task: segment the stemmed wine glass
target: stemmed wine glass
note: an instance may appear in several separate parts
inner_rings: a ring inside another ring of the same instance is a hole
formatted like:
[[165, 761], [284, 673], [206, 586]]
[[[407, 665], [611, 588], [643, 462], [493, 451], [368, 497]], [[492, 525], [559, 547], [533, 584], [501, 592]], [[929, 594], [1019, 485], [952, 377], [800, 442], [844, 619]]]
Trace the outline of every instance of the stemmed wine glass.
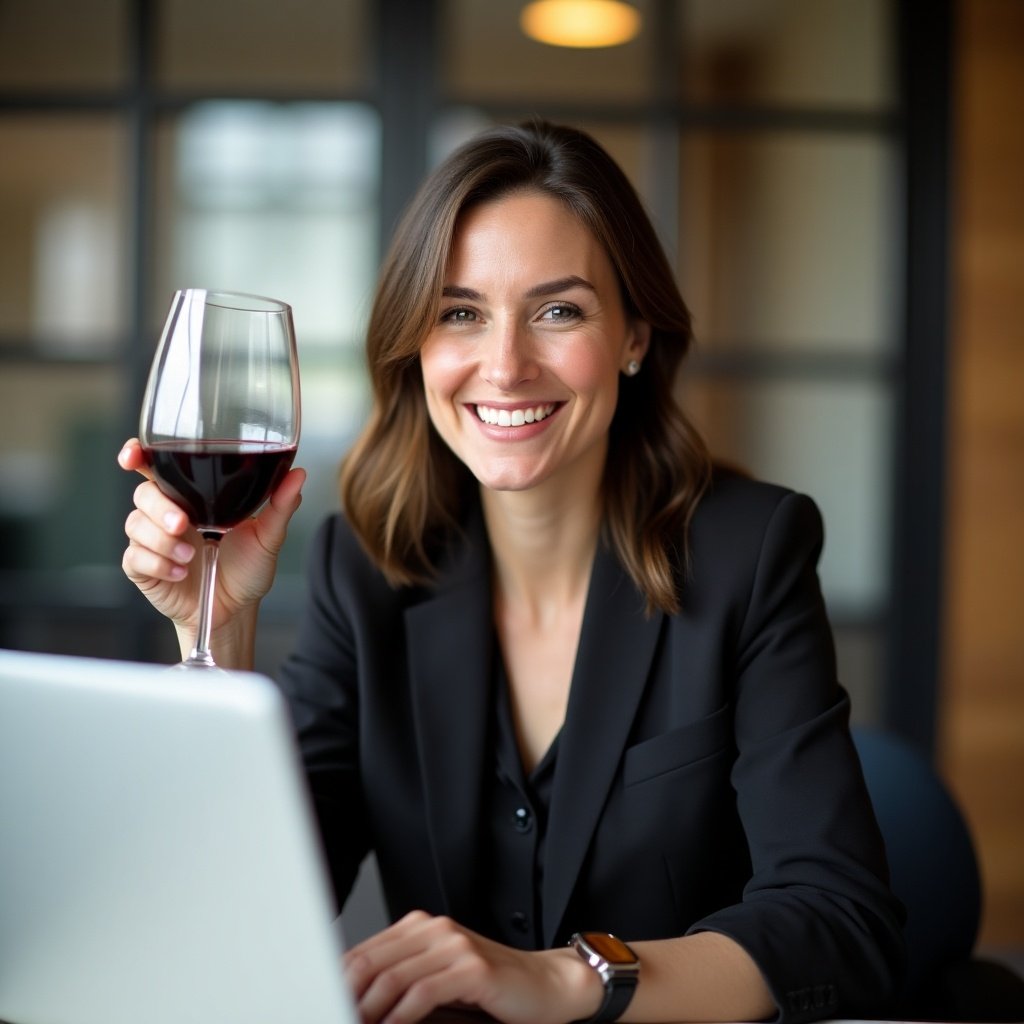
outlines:
[[140, 442], [159, 488], [183, 508], [204, 540], [198, 627], [194, 646], [181, 668], [216, 668], [209, 648], [219, 542], [227, 531], [259, 510], [290, 468], [300, 436], [300, 400], [297, 356], [291, 306], [273, 299], [233, 292], [185, 289], [174, 295], [150, 373], [141, 411]]

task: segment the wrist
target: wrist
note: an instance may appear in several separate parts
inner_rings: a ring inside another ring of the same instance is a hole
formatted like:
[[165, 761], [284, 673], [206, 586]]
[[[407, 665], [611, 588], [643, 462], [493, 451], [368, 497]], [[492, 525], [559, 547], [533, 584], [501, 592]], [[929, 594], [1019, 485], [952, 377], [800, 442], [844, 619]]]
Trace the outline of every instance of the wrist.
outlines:
[[588, 1020], [597, 1013], [605, 997], [604, 987], [598, 974], [586, 964], [570, 946], [547, 951], [544, 955], [551, 957], [556, 969], [558, 991], [565, 997], [564, 1019], [574, 1021], [583, 1021]]
[[632, 1000], [639, 979], [640, 962], [636, 952], [615, 935], [606, 932], [589, 931], [575, 933], [570, 940], [570, 946], [573, 950], [601, 982], [603, 987], [603, 999], [596, 1012], [585, 1020], [590, 1024], [617, 1021], [626, 1010]]

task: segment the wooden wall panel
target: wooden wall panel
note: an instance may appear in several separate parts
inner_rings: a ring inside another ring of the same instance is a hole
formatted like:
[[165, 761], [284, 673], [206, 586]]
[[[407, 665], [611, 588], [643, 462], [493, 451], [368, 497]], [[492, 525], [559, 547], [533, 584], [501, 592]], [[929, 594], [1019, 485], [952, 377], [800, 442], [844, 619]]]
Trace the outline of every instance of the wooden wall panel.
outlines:
[[985, 891], [982, 943], [1024, 946], [1024, 3], [1019, 0], [960, 0], [955, 37], [953, 307], [951, 340], [948, 523], [944, 676], [940, 707], [939, 763], [971, 823], [979, 847]]

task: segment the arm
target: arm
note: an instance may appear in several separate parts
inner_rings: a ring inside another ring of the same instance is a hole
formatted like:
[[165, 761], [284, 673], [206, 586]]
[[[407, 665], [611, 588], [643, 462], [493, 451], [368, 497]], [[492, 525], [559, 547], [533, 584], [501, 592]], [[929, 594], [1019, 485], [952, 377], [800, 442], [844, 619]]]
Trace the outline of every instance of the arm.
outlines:
[[741, 902], [714, 912], [692, 926], [691, 933], [713, 931], [730, 937], [750, 954], [765, 978], [783, 1019], [795, 1021], [872, 1011], [895, 991], [903, 964], [902, 908], [890, 892], [883, 844], [848, 730], [849, 700], [836, 679], [832, 638], [815, 570], [824, 539], [820, 515], [810, 499], [791, 493], [781, 499], [767, 522], [736, 643], [734, 722], [737, 755], [731, 778], [751, 855], [752, 873]]
[[[570, 1021], [585, 1021], [596, 1013], [604, 998], [603, 987], [596, 972], [569, 947], [532, 953], [511, 949], [476, 934], [450, 920], [416, 912], [351, 950], [346, 957], [346, 967], [364, 1021], [388, 1020], [388, 1024], [412, 1024], [440, 1006], [455, 1003], [469, 1004], [508, 1024], [563, 1024]], [[704, 933], [683, 938], [631, 944], [641, 958], [641, 982], [621, 1020], [626, 1022], [757, 1020], [773, 1015], [775, 1006], [755, 964], [737, 944], [723, 935]]]

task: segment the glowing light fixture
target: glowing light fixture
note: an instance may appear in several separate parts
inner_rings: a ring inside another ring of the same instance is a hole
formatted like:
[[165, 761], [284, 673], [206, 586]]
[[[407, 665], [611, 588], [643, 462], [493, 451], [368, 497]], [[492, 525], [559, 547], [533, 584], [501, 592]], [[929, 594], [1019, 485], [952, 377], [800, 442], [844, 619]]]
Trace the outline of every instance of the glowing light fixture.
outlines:
[[640, 31], [641, 19], [637, 8], [620, 0], [535, 0], [524, 7], [520, 16], [520, 25], [525, 34], [534, 39], [547, 44], [566, 47], [591, 48], [619, 45], [632, 40]]

